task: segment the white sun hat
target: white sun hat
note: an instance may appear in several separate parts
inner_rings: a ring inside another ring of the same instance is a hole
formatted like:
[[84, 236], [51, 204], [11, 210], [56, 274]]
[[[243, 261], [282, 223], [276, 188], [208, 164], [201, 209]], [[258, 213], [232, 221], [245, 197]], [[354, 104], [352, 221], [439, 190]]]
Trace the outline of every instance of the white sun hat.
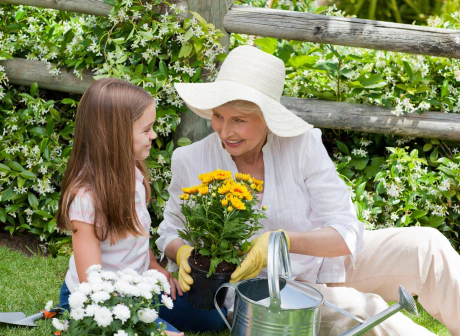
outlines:
[[281, 137], [295, 137], [308, 131], [314, 127], [306, 122], [284, 107], [280, 102], [285, 80], [285, 68], [284, 63], [281, 59], [250, 46], [241, 46], [232, 50], [227, 56], [221, 67], [215, 82], [209, 83], [175, 83], [175, 88], [188, 107], [199, 116], [207, 119], [211, 119], [214, 108], [234, 100], [245, 100], [254, 103], [260, 107], [267, 126], [271, 132]]

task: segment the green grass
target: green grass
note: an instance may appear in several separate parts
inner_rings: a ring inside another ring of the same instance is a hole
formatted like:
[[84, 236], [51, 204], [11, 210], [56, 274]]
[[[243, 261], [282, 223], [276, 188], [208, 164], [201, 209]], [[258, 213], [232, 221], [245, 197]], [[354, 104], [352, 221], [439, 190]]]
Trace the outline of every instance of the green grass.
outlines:
[[[68, 258], [60, 258], [54, 259], [50, 257], [41, 257], [37, 255], [29, 257], [20, 252], [13, 251], [0, 245], [0, 312], [23, 312], [28, 316], [40, 312], [49, 300], [58, 303], [59, 297], [59, 291], [64, 279], [68, 264]], [[39, 328], [32, 329], [28, 327], [16, 327], [5, 324], [0, 324], [0, 335], [4, 336], [15, 335], [25, 335], [49, 336], [54, 334], [54, 329], [50, 321], [44, 320], [36, 320], [36, 324]], [[449, 336], [450, 334], [445, 327], [430, 316], [419, 306], [420, 317], [416, 318], [412, 318], [415, 322], [424, 326], [437, 335]], [[197, 334], [187, 333], [187, 336], [228, 336], [229, 332], [225, 331], [218, 333], [205, 333]]]

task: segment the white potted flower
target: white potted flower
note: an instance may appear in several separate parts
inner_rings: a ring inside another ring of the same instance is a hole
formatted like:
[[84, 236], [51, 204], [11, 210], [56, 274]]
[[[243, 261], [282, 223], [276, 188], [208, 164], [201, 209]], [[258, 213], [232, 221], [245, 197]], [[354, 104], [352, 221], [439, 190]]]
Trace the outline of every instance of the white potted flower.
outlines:
[[[94, 265], [87, 269], [88, 282], [84, 282], [69, 296], [70, 314], [66, 311], [61, 320], [53, 318], [54, 327], [68, 335], [115, 335], [119, 336], [130, 335], [161, 335], [167, 326], [160, 323], [158, 325], [154, 322], [158, 317], [159, 306], [164, 305], [171, 310], [173, 306], [173, 301], [168, 295], [170, 291], [170, 286], [165, 275], [155, 270], [148, 270], [141, 275], [129, 268], [116, 273], [102, 270], [100, 265]], [[160, 301], [157, 296], [162, 293]]]

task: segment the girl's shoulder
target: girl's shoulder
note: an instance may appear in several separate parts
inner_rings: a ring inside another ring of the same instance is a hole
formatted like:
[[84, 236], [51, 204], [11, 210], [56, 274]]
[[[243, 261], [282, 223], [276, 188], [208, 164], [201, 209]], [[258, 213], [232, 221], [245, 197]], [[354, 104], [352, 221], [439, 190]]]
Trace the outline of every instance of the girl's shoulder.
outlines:
[[76, 190], [75, 197], [70, 205], [69, 210], [69, 217], [71, 221], [75, 220], [91, 224], [93, 224], [94, 220], [94, 203], [92, 194], [90, 189], [85, 187], [81, 187]]

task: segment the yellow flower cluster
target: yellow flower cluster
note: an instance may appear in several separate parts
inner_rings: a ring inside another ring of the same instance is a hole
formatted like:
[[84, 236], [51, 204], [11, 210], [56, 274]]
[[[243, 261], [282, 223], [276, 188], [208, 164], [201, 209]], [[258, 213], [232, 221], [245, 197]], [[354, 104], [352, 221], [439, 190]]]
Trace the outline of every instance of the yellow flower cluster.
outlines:
[[[186, 187], [182, 188], [183, 194], [179, 196], [181, 200], [188, 201], [192, 195], [201, 196], [211, 194], [212, 198], [220, 201], [221, 205], [226, 208], [230, 212], [234, 210], [246, 210], [246, 206], [245, 201], [253, 201], [253, 195], [250, 190], [259, 192], [263, 190], [263, 181], [252, 178], [249, 174], [235, 173], [235, 181], [232, 177], [232, 172], [218, 169], [208, 173], [200, 174], [199, 177], [202, 183], [192, 187]], [[222, 195], [219, 197], [216, 195]]]

